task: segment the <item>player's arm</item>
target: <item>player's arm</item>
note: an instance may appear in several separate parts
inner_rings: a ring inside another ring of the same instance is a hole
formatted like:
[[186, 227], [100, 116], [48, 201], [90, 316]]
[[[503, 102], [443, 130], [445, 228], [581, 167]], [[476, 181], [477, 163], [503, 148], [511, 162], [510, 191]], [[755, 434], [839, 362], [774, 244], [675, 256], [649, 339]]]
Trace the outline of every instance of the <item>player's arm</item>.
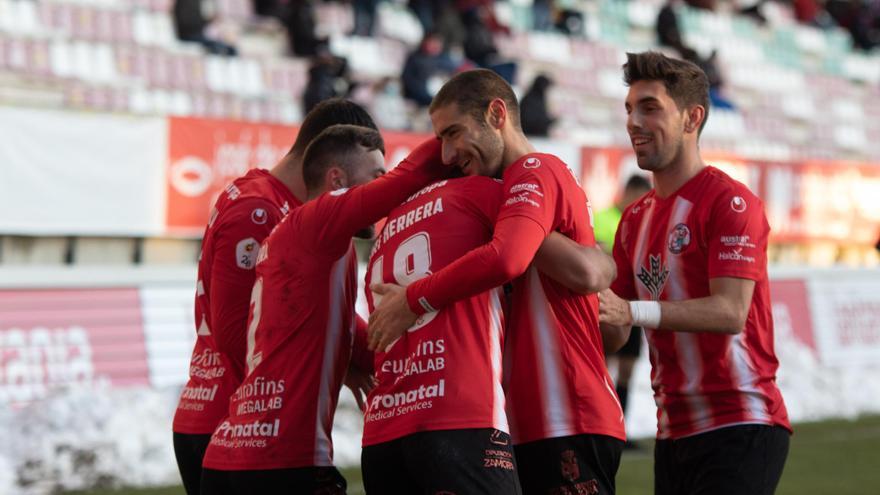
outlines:
[[356, 314], [356, 327], [351, 359], [344, 380], [344, 385], [350, 389], [361, 411], [366, 411], [366, 399], [369, 393], [377, 384], [373, 370], [374, 366], [373, 361], [374, 355], [371, 351], [367, 350], [366, 333], [367, 324], [360, 316]]
[[492, 240], [487, 244], [477, 248], [433, 274], [414, 282], [405, 288], [383, 283], [371, 288], [383, 297], [382, 302], [370, 316], [370, 349], [384, 349], [403, 334], [415, 321], [419, 315], [442, 308], [458, 300], [464, 299], [501, 285], [524, 273], [531, 263], [541, 244], [553, 228], [559, 185], [549, 168], [526, 170], [520, 165], [506, 179], [505, 188], [509, 188], [507, 198], [498, 215]]
[[[766, 254], [769, 226], [763, 213], [763, 207], [759, 199], [745, 191], [734, 191], [718, 195], [705, 226], [705, 237], [710, 296], [678, 301], [624, 301], [612, 293], [604, 304], [600, 304], [600, 321], [618, 325], [637, 325], [647, 328], [686, 332], [707, 332], [725, 334], [737, 334], [743, 331], [748, 317], [756, 282], [766, 275]], [[731, 208], [735, 199], [747, 206], [740, 210]], [[746, 196], [746, 201], [736, 193]]]
[[[249, 199], [233, 205], [215, 228], [214, 237], [214, 250], [210, 275], [211, 298], [210, 303], [211, 321], [213, 326], [210, 330], [218, 350], [227, 357], [237, 377], [244, 378], [246, 349], [246, 329], [251, 293], [255, 278], [255, 265], [260, 246], [271, 231], [271, 227], [280, 220], [278, 211], [268, 202], [256, 199]], [[271, 221], [267, 221], [265, 216], [256, 216], [256, 221], [252, 216], [256, 209], [263, 209], [263, 215], [269, 215]]]
[[614, 260], [606, 254], [597, 246], [584, 246], [558, 232], [553, 232], [544, 240], [534, 259], [535, 265], [541, 272], [574, 292], [585, 295], [598, 292], [608, 288], [616, 276], [616, 266]]
[[[629, 338], [632, 326], [623, 326], [613, 325], [606, 323], [600, 323], [599, 327], [603, 342], [603, 351], [605, 355], [613, 354], [620, 350], [625, 344]], [[599, 293], [600, 301], [603, 297], [603, 292]]]
[[744, 329], [750, 307], [755, 285], [755, 280], [726, 277], [709, 279], [710, 296], [706, 297], [679, 301], [634, 301], [628, 302], [618, 297], [612, 292], [605, 294], [600, 309], [600, 322], [616, 325], [636, 325], [648, 328], [686, 332], [706, 332], [726, 334], [738, 334]]
[[366, 184], [354, 187], [347, 191], [339, 190], [323, 195], [315, 202], [304, 205], [301, 209], [305, 224], [317, 233], [315, 239], [321, 242], [319, 248], [324, 249], [335, 241], [348, 241], [355, 232], [378, 221], [412, 194], [433, 182], [446, 176], [452, 169], [442, 164], [439, 140], [431, 138], [418, 146], [396, 167], [388, 173]]

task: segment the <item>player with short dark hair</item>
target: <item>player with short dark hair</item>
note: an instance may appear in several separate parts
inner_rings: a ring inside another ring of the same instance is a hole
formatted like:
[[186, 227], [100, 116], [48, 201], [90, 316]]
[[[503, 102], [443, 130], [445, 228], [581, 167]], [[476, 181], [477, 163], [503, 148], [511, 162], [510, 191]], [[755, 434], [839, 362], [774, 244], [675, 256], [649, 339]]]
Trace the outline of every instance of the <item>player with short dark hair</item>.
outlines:
[[[512, 433], [523, 493], [543, 493], [562, 490], [611, 494], [625, 436], [621, 410], [604, 363], [603, 337], [599, 330], [597, 297], [579, 295], [542, 273], [531, 262], [549, 233], [558, 232], [583, 245], [595, 246], [587, 197], [569, 168], [555, 156], [536, 153], [518, 125], [517, 106], [508, 85], [491, 71], [477, 70], [456, 75], [442, 88], [431, 108], [432, 125], [442, 145], [444, 163], [457, 166], [467, 175], [503, 177], [504, 200], [496, 220], [492, 240], [428, 276], [412, 282], [405, 290], [388, 284], [373, 287], [384, 299], [370, 318], [370, 343], [380, 350], [401, 335], [419, 315], [445, 309], [456, 301], [487, 291], [513, 279], [512, 306], [505, 347], [505, 379]], [[608, 257], [594, 248], [597, 291], [614, 276], [601, 269]]]
[[626, 98], [627, 128], [640, 169], [652, 172], [655, 189], [625, 210], [615, 241], [614, 256], [619, 273], [611, 289], [601, 295], [600, 319], [609, 325], [643, 325], [650, 348], [654, 394], [658, 410], [658, 432], [655, 447], [655, 494], [773, 494], [780, 479], [788, 451], [791, 428], [783, 399], [776, 383], [777, 359], [775, 355], [767, 266], [768, 225], [761, 200], [746, 187], [719, 170], [702, 162], [697, 141], [706, 120], [708, 83], [702, 71], [693, 64], [650, 52], [628, 55], [623, 74], [630, 89]]
[[375, 122], [361, 106], [343, 99], [330, 99], [319, 104], [305, 117], [292, 148], [271, 170], [254, 169], [231, 183], [216, 201], [204, 234], [198, 265], [198, 279], [195, 300], [195, 319], [197, 334], [189, 371], [190, 377], [182, 392], [173, 423], [173, 434], [175, 453], [185, 489], [189, 495], [198, 494], [203, 456], [213, 431], [228, 412], [229, 397], [244, 378], [246, 345], [245, 339], [249, 300], [255, 278], [254, 268], [260, 247], [271, 231], [289, 211], [299, 206], [306, 197], [306, 188], [302, 174], [303, 153], [312, 139], [328, 126], [335, 124], [351, 124], [376, 129]]
[[262, 247], [256, 262], [256, 279], [251, 296], [251, 312], [247, 329], [247, 376], [230, 398], [227, 418], [216, 428], [205, 455], [201, 490], [204, 495], [307, 493], [341, 494], [347, 483], [333, 466], [332, 423], [340, 388], [349, 364], [357, 324], [354, 310], [357, 266], [352, 236], [376, 222], [413, 192], [442, 176], [448, 168], [440, 164], [438, 144], [433, 139], [418, 147], [399, 166], [384, 176], [383, 142], [377, 131], [353, 126], [331, 126], [314, 139], [305, 152], [303, 174], [307, 179], [307, 201], [278, 224]]

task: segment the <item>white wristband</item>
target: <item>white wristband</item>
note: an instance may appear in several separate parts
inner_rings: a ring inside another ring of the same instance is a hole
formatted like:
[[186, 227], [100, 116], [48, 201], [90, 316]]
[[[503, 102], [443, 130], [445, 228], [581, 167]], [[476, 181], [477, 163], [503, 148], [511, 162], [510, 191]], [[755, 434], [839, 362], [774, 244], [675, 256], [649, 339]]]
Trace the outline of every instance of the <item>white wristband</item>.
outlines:
[[630, 301], [629, 304], [632, 317], [632, 325], [655, 329], [659, 327], [661, 319], [661, 307], [659, 301]]

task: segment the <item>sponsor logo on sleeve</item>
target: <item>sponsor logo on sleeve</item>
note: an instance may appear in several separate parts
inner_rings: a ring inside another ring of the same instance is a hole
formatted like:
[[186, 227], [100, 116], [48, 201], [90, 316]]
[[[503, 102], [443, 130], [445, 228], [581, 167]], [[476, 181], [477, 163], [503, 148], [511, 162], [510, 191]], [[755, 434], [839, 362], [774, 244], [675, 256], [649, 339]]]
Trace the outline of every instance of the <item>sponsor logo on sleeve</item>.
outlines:
[[541, 207], [540, 203], [535, 201], [529, 197], [528, 193], [524, 193], [511, 197], [506, 201], [504, 206], [509, 206], [514, 205], [520, 203], [524, 203], [537, 208]]
[[541, 166], [541, 162], [538, 158], [532, 157], [526, 159], [523, 163], [523, 167], [529, 169], [535, 169], [540, 167]]
[[739, 247], [727, 252], [721, 252], [718, 256], [718, 260], [725, 261], [743, 261], [749, 263], [754, 263], [756, 259], [752, 256], [743, 255], [742, 252], [743, 247]]
[[754, 248], [755, 244], [750, 241], [750, 236], [746, 235], [732, 235], [728, 236], [720, 236], [720, 242], [726, 247], [739, 247]]
[[520, 193], [519, 192], [533, 193], [541, 197], [545, 196], [540, 192], [540, 185], [535, 183], [520, 183], [520, 184], [513, 185], [509, 191], [510, 194]]
[[668, 249], [670, 253], [679, 254], [683, 252], [689, 245], [691, 241], [691, 232], [685, 223], [678, 223], [669, 234], [668, 241]]
[[262, 225], [266, 223], [268, 219], [268, 214], [266, 210], [262, 208], [257, 208], [252, 211], [251, 218], [252, 222], [258, 225]]
[[260, 244], [253, 238], [249, 237], [238, 242], [236, 246], [236, 251], [235, 253], [237, 266], [244, 269], [250, 269], [254, 268], [260, 248]]
[[234, 184], [229, 184], [225, 190], [227, 194], [228, 199], [232, 201], [236, 200], [241, 194], [240, 189]]
[[731, 199], [730, 206], [734, 212], [741, 213], [747, 210], [747, 204], [745, 200], [740, 196], [735, 196]]

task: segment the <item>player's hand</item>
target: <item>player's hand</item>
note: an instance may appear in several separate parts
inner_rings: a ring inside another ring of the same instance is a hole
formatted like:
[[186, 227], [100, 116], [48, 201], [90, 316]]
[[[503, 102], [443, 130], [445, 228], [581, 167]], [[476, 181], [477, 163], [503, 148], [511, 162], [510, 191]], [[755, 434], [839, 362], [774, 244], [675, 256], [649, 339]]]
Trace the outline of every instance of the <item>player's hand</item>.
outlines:
[[409, 307], [406, 296], [406, 288], [393, 284], [374, 284], [369, 287], [374, 293], [382, 297], [381, 302], [370, 316], [368, 330], [368, 348], [373, 351], [379, 351], [384, 352], [388, 347], [405, 333], [407, 329], [415, 323], [418, 317]]
[[629, 303], [619, 297], [610, 289], [606, 289], [598, 293], [599, 301], [599, 319], [600, 323], [605, 323], [616, 326], [624, 327], [628, 327], [632, 325], [632, 316]]
[[352, 391], [358, 406], [361, 411], [365, 411], [366, 405], [366, 398], [370, 391], [376, 386], [377, 382], [376, 378], [372, 373], [365, 371], [358, 367], [354, 363], [350, 363], [343, 383], [348, 388]]

